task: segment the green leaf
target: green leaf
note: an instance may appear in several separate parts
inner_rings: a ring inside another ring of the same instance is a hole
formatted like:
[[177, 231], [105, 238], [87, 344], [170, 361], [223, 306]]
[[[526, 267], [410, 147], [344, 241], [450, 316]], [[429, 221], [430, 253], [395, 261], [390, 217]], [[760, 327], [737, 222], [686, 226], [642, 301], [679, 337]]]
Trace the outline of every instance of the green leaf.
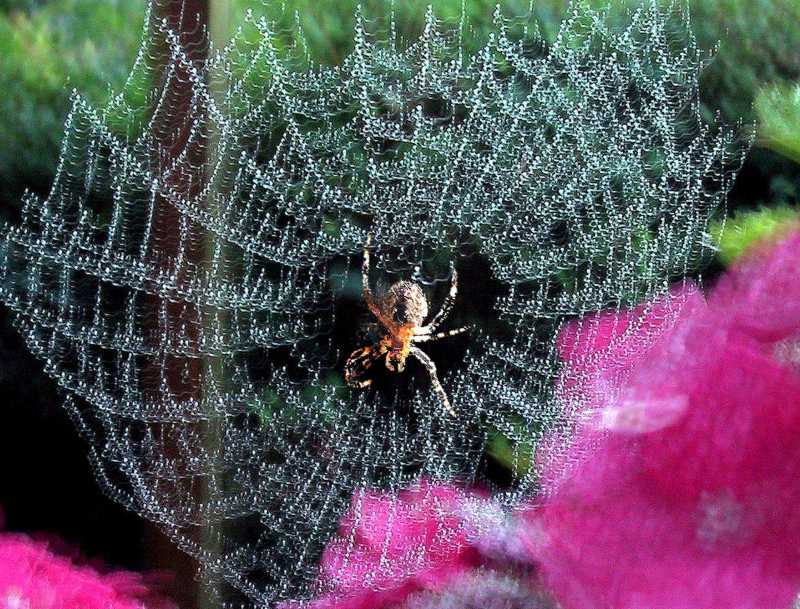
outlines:
[[783, 155], [795, 162], [800, 163], [800, 84], [788, 84], [784, 83], [763, 89], [756, 99], [755, 105], [758, 118], [759, 131], [758, 136], [759, 144]]
[[710, 229], [713, 238], [719, 248], [718, 257], [725, 265], [730, 265], [740, 258], [754, 247], [768, 240], [778, 239], [800, 222], [800, 208], [784, 205], [776, 207], [764, 208], [754, 211], [740, 213], [732, 218], [727, 218], [724, 223], [720, 221], [713, 224]]

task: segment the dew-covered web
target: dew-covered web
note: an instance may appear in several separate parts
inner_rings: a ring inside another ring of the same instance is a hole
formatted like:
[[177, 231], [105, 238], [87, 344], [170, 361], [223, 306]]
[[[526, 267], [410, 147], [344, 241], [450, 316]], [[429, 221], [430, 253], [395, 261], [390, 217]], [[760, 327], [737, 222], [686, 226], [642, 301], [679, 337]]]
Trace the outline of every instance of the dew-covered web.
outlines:
[[[209, 44], [203, 29], [186, 30], [172, 0], [151, 4], [141, 50], [124, 91], [103, 108], [93, 108], [77, 93], [66, 126], [56, 179], [46, 199], [27, 195], [20, 223], [2, 227], [2, 294], [30, 348], [67, 395], [65, 404], [88, 443], [99, 481], [111, 497], [156, 523], [201, 565], [202, 577], [227, 600], [236, 589], [258, 607], [311, 594], [321, 551], [358, 489], [396, 490], [423, 478], [489, 485], [504, 502], [535, 495], [541, 464], [531, 457], [540, 438], [566, 447], [581, 405], [556, 399], [560, 365], [554, 337], [565, 322], [592, 311], [638, 303], [700, 267], [712, 248], [706, 233], [709, 218], [722, 207], [744, 147], [733, 131], [703, 121], [698, 104], [698, 74], [704, 60], [688, 30], [683, 10], [643, 6], [622, 26], [609, 26], [603, 14], [576, 5], [553, 40], [544, 40], [532, 18], [496, 11], [493, 32], [476, 45], [463, 42], [470, 23], [442, 24], [431, 9], [418, 40], [403, 41], [393, 20], [354, 15], [352, 51], [339, 65], [327, 68], [308, 55], [302, 38], [276, 25], [269, 14], [250, 13], [227, 46]], [[458, 416], [447, 414], [423, 367], [410, 359], [405, 372], [392, 375], [379, 360], [368, 372], [374, 382], [365, 389], [349, 388], [342, 378], [348, 354], [375, 341], [375, 323], [362, 301], [362, 252], [370, 233], [373, 291], [407, 278], [423, 286], [433, 314], [448, 294], [453, 268], [458, 272], [458, 296], [443, 330], [470, 324], [470, 332], [423, 345]], [[511, 454], [509, 471], [498, 477], [490, 452], [498, 443]]]

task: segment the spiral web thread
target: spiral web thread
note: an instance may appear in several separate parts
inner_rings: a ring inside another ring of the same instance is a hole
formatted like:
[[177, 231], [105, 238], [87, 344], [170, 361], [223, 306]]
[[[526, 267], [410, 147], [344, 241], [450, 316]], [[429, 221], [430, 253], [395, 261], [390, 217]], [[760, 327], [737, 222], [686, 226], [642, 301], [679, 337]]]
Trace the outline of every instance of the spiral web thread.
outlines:
[[[511, 451], [511, 480], [495, 493], [507, 503], [536, 494], [542, 464], [530, 459], [540, 438], [566, 447], [582, 405], [559, 400], [554, 388], [560, 367], [554, 339], [563, 322], [600, 309], [641, 302], [699, 267], [712, 249], [705, 229], [712, 214], [720, 211], [745, 148], [734, 130], [707, 124], [699, 115], [697, 83], [703, 61], [681, 9], [644, 5], [624, 27], [610, 27], [603, 14], [576, 4], [553, 41], [544, 41], [529, 16], [507, 17], [498, 6], [492, 34], [472, 53], [462, 42], [468, 24], [440, 24], [430, 8], [422, 35], [408, 44], [398, 40], [395, 23], [354, 15], [354, 48], [339, 66], [321, 67], [268, 16], [251, 12], [225, 48], [214, 48], [202, 28], [186, 31], [171, 0], [152, 3], [139, 56], [124, 91], [102, 109], [91, 108], [77, 93], [68, 116], [56, 179], [46, 199], [27, 195], [20, 223], [2, 227], [0, 294], [32, 351], [66, 394], [66, 405], [88, 443], [99, 481], [111, 497], [156, 523], [201, 565], [203, 579], [226, 600], [237, 591], [257, 607], [313, 593], [320, 553], [354, 494], [355, 523], [360, 489], [396, 490], [424, 479], [491, 484], [484, 455], [498, 438]], [[458, 417], [443, 410], [420, 366], [359, 391], [343, 385], [342, 364], [350, 352], [363, 344], [360, 263], [368, 234], [372, 235], [373, 282], [414, 279], [424, 287], [433, 312], [442, 303], [453, 267], [460, 272], [460, 290], [449, 327], [470, 323], [470, 333], [429, 351]]]

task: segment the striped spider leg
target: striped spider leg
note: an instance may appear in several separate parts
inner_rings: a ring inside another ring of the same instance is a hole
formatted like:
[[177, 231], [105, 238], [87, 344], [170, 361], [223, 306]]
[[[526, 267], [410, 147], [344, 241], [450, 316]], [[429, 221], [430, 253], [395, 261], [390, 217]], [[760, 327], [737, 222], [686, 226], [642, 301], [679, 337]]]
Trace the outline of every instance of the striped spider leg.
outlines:
[[458, 290], [458, 278], [456, 269], [452, 267], [451, 282], [447, 297], [446, 297], [439, 310], [431, 321], [425, 325], [415, 329], [415, 335], [419, 336], [432, 334], [438, 327], [448, 316], [452, 310], [454, 305]]
[[439, 398], [444, 408], [452, 416], [456, 418], [457, 414], [451, 405], [447, 395], [438, 378], [436, 366], [428, 355], [416, 346], [410, 347], [410, 354], [414, 356], [425, 368], [428, 372], [433, 390]]

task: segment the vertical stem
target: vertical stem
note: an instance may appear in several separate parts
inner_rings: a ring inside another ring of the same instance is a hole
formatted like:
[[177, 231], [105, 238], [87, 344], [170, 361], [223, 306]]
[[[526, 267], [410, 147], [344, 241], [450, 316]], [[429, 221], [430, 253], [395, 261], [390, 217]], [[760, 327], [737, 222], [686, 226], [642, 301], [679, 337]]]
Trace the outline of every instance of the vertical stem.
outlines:
[[[225, 481], [215, 476], [213, 472], [219, 471], [222, 464], [217, 462], [224, 451], [222, 440], [225, 422], [219, 420], [220, 414], [211, 412], [207, 418], [209, 422], [207, 432], [203, 440], [208, 461], [207, 465], [212, 469], [199, 493], [203, 495], [199, 501], [218, 500], [220, 494], [225, 495]], [[217, 163], [224, 162], [227, 154], [223, 149], [220, 128], [209, 120], [204, 161], [207, 169], [207, 181], [212, 179], [206, 200], [206, 209], [215, 220], [220, 220], [226, 211], [218, 204], [225, 197], [218, 197], [220, 187], [213, 179], [213, 170]], [[225, 45], [229, 36], [230, 0], [206, 0], [208, 4], [208, 36], [213, 52], [219, 52]], [[223, 275], [225, 271], [225, 264], [215, 264], [215, 257], [226, 258], [226, 249], [212, 233], [206, 233], [204, 240], [204, 262], [211, 267], [206, 270]], [[203, 550], [210, 555], [220, 557], [222, 552], [219, 537], [227, 523], [223, 522], [208, 522], [202, 536]], [[218, 108], [224, 107], [224, 99], [227, 83], [223, 71], [209, 71], [205, 74], [211, 97]], [[209, 359], [203, 362], [203, 378], [206, 383], [216, 382], [223, 388], [229, 379], [219, 378], [224, 371], [218, 366], [216, 371], [212, 369], [214, 363]], [[214, 590], [206, 589], [198, 600], [198, 609], [218, 609], [218, 600]], [[208, 325], [213, 321], [206, 316], [207, 332], [214, 331]], [[229, 323], [226, 318], [219, 323]]]
[[[174, 69], [176, 76], [169, 81], [151, 83], [155, 90], [165, 86], [164, 97], [169, 99], [169, 110], [154, 118], [152, 160], [155, 174], [161, 177], [166, 169], [184, 153], [186, 160], [181, 167], [203, 167], [206, 151], [200, 146], [190, 144], [187, 117], [191, 114], [192, 86], [188, 70], [173, 59], [165, 41], [163, 50], [166, 63], [154, 72], [159, 77]], [[171, 542], [154, 526], [150, 526], [147, 541], [151, 564], [174, 574], [174, 598], [182, 608], [209, 608], [208, 598], [199, 587], [196, 580], [197, 564]], [[206, 60], [207, 47], [204, 43], [209, 16], [208, 0], [152, 0], [154, 24], [164, 19], [192, 60]], [[180, 212], [160, 193], [156, 197], [151, 229], [154, 236], [153, 259], [170, 262], [181, 259], [189, 263], [200, 263], [204, 253], [200, 247], [190, 248], [191, 239], [181, 240], [182, 222]], [[155, 360], [149, 373], [156, 379], [163, 375], [170, 392], [183, 398], [202, 398], [202, 363], [187, 357], [170, 356], [162, 370]], [[188, 200], [196, 196], [202, 187], [198, 174], [178, 170], [164, 186]], [[151, 299], [155, 321], [164, 306], [169, 320], [177, 325], [192, 310], [181, 308], [180, 303], [163, 303], [154, 295]], [[180, 456], [174, 438], [175, 427], [164, 423], [159, 431], [164, 435], [164, 452]], [[196, 489], [195, 501], [203, 501], [203, 490]], [[198, 228], [193, 226], [189, 229], [196, 235]]]

